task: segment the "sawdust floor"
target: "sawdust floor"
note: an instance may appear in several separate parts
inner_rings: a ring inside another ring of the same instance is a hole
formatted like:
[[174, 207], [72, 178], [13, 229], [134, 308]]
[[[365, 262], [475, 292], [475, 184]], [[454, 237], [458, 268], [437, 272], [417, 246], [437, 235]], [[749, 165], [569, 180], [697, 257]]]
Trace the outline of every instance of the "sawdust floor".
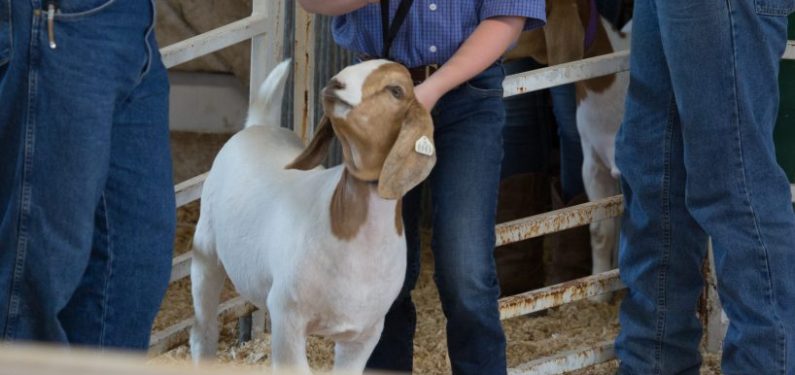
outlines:
[[[509, 366], [513, 367], [531, 360], [564, 351], [612, 340], [618, 332], [617, 312], [619, 295], [611, 304], [602, 304], [583, 301], [548, 310], [545, 315], [534, 317], [519, 317], [502, 322], [508, 340], [507, 355]], [[420, 278], [413, 294], [418, 314], [418, 324], [415, 342], [415, 373], [433, 375], [451, 374], [446, 351], [445, 326], [437, 291], [432, 280], [432, 256], [426, 247], [423, 252]], [[228, 136], [183, 134], [171, 135], [175, 158], [175, 180], [180, 181], [206, 171], [210, 166], [212, 158]], [[266, 368], [270, 366], [270, 348], [268, 336], [240, 345], [236, 343], [236, 321], [224, 322], [218, 356], [219, 361], [235, 367]], [[192, 310], [189, 279], [183, 279], [170, 287], [154, 326], [155, 332], [192, 315]], [[175, 247], [177, 253], [188, 251], [198, 215], [199, 202], [194, 202], [178, 211], [178, 230]], [[311, 365], [317, 370], [329, 370], [332, 364], [333, 352], [333, 342], [320, 338], [310, 338], [307, 349]], [[158, 357], [152, 361], [169, 363], [189, 360], [189, 350], [186, 343]], [[614, 374], [617, 365], [615, 360], [572, 373], [580, 375], [593, 374]], [[710, 375], [720, 374], [717, 355], [706, 355], [701, 374]], [[228, 282], [223, 295], [224, 301], [236, 295], [233, 286]]]

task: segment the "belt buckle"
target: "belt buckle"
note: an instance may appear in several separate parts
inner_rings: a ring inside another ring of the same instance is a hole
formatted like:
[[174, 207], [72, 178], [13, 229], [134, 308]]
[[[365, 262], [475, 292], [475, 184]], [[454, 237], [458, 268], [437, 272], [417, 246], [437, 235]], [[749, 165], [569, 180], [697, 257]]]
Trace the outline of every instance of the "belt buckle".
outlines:
[[427, 64], [429, 65], [425, 65], [425, 74], [424, 79], [425, 79], [429, 78], [431, 74], [433, 74], [437, 69], [438, 71], [438, 64]]

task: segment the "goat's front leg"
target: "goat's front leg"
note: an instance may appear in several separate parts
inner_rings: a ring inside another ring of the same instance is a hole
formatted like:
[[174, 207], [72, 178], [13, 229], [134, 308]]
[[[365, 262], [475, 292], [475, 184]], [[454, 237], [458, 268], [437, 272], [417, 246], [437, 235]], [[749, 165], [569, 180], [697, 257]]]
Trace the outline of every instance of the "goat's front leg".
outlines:
[[362, 374], [368, 360], [379, 340], [383, 329], [383, 319], [371, 328], [358, 335], [355, 340], [343, 341], [335, 341], [335, 351], [334, 374], [346, 374], [357, 375]]
[[219, 330], [217, 319], [217, 312], [226, 274], [215, 255], [195, 248], [191, 266], [192, 293], [195, 313], [195, 322], [190, 333], [190, 342], [191, 354], [194, 362], [216, 358]]
[[308, 375], [311, 373], [306, 354], [306, 323], [296, 312], [292, 312], [273, 302], [273, 298], [268, 298], [268, 308], [271, 319], [271, 328], [272, 366], [275, 374], [279, 374], [284, 373]]

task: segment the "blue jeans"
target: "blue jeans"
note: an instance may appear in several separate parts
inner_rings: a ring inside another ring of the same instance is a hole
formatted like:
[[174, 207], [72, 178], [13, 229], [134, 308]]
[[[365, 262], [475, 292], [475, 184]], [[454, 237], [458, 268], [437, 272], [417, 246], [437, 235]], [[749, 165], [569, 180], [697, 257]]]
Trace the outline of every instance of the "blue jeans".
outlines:
[[622, 10], [623, 4], [623, 0], [596, 0], [597, 7], [600, 14], [608, 21], [613, 24], [618, 26], [618, 29], [624, 25], [617, 25], [621, 17]]
[[576, 116], [577, 108], [574, 83], [550, 88], [554, 114], [557, 122], [560, 148], [560, 181], [564, 203], [581, 194], [585, 194], [582, 170], [584, 159], [580, 137], [577, 127]]
[[39, 341], [134, 349], [147, 349], [151, 326], [168, 283], [175, 226], [174, 200], [168, 134], [168, 74], [161, 62], [153, 31], [154, 5], [152, 0], [96, 0], [64, 1], [54, 21], [55, 50], [49, 47], [46, 13], [33, 13], [45, 6], [42, 1], [0, 0], [0, 249], [0, 333], [4, 340]]
[[[550, 158], [554, 140], [548, 113], [548, 103], [546, 92], [542, 91], [511, 96], [503, 99], [506, 113], [506, 118], [503, 130], [503, 142], [504, 156], [501, 168], [501, 178], [504, 179], [517, 174], [530, 173], [546, 173], [550, 167]], [[511, 74], [523, 72], [544, 67], [530, 58], [524, 58], [504, 63], [506, 74]]]
[[617, 138], [616, 161], [623, 174], [622, 184], [626, 204], [620, 249], [621, 278], [629, 289], [620, 311], [621, 332], [616, 344], [622, 374], [698, 374], [701, 359], [698, 350], [703, 328], [694, 312], [704, 284], [701, 272], [709, 235], [713, 242], [720, 299], [731, 322], [723, 347], [723, 374], [795, 374], [795, 222], [787, 177], [776, 162], [772, 134], [778, 108], [778, 71], [786, 40], [787, 13], [795, 7], [795, 0], [714, 1], [668, 0], [635, 0], [630, 82], [625, 120]]
[[[493, 255], [495, 236], [494, 231], [502, 149], [502, 131], [505, 115], [502, 99], [502, 83], [504, 73], [501, 65], [494, 65], [474, 79], [445, 95], [432, 111], [438, 160], [429, 178], [432, 200], [433, 234], [432, 245], [435, 261], [434, 277], [447, 321], [447, 342], [453, 375], [506, 375], [505, 339], [499, 317], [498, 299], [499, 289]], [[420, 267], [420, 186], [403, 198], [403, 211], [408, 247], [408, 268], [403, 289], [387, 315], [382, 337], [370, 359], [367, 367], [400, 371], [412, 371], [413, 337], [416, 326], [416, 312], [410, 293], [417, 281]]]

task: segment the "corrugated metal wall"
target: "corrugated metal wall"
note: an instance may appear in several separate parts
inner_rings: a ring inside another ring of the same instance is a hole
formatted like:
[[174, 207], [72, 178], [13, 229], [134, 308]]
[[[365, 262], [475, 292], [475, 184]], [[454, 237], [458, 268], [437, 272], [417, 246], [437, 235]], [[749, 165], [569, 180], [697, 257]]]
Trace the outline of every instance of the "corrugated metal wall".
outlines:
[[[318, 95], [331, 77], [345, 67], [351, 64], [354, 58], [353, 54], [349, 51], [339, 48], [334, 42], [331, 33], [331, 17], [323, 16], [318, 16], [315, 20], [315, 46], [316, 50], [315, 63], [314, 92]], [[327, 166], [336, 165], [341, 163], [341, 148], [336, 140], [330, 149], [330, 154], [326, 164]], [[318, 100], [314, 118], [314, 124], [318, 124], [323, 112], [321, 103]]]
[[[283, 44], [284, 46], [283, 56], [288, 57], [293, 57], [294, 45], [295, 5], [294, 0], [285, 0], [285, 28]], [[283, 101], [282, 116], [282, 124], [291, 129], [293, 128], [293, 101], [294, 93], [292, 89], [285, 89], [285, 100]], [[288, 88], [294, 87], [294, 70], [291, 70], [286, 86]]]

